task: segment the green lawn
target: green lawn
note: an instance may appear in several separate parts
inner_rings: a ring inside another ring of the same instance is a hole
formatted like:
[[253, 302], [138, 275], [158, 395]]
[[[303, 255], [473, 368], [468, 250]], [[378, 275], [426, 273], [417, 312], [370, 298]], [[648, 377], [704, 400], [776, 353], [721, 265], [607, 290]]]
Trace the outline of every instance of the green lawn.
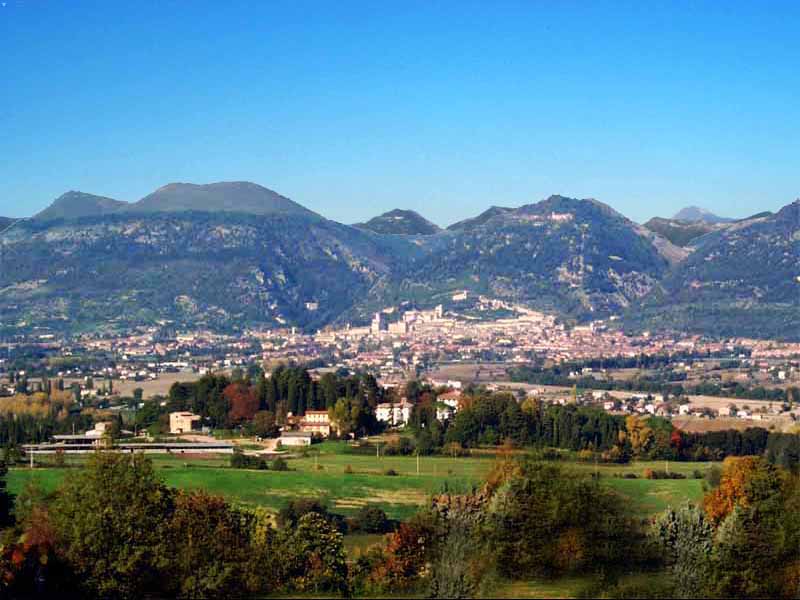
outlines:
[[[328, 464], [319, 470], [314, 469], [313, 459], [300, 459], [289, 464], [298, 470], [288, 472], [237, 470], [226, 467], [199, 465], [192, 461], [156, 461], [156, 466], [168, 485], [185, 489], [204, 489], [244, 504], [263, 506], [276, 512], [292, 498], [311, 497], [326, 501], [331, 510], [348, 515], [367, 505], [379, 506], [393, 519], [405, 519], [417, 512], [427, 501], [430, 495], [447, 490], [455, 492], [468, 491], [473, 483], [478, 484], [481, 480], [461, 474], [447, 474], [447, 468], [443, 465], [438, 475], [424, 474], [419, 476], [400, 470], [398, 476], [382, 475], [385, 468], [406, 468], [402, 463], [393, 460], [370, 469], [360, 461], [353, 461], [355, 473], [344, 474], [344, 465], [338, 468]], [[39, 468], [32, 470], [25, 468], [14, 468], [9, 471], [9, 490], [18, 494], [29, 480], [34, 480], [46, 490], [54, 490], [64, 478], [79, 472], [73, 468], [65, 469]], [[473, 468], [463, 464], [461, 472]], [[442, 459], [448, 465], [453, 459]]]
[[603, 476], [610, 477], [632, 473], [641, 477], [645, 469], [650, 469], [656, 471], [666, 471], [682, 474], [691, 478], [695, 471], [706, 473], [716, 463], [704, 462], [647, 461], [634, 461], [624, 465], [612, 464], [598, 464], [575, 461], [568, 461], [570, 465], [577, 469], [588, 472], [598, 472]]
[[[461, 493], [481, 484], [494, 462], [493, 456], [484, 454], [465, 458], [435, 457], [385, 456], [356, 452], [343, 442], [328, 442], [313, 447], [306, 456], [289, 459], [289, 472], [236, 470], [228, 468], [229, 456], [191, 457], [168, 455], [151, 455], [154, 464], [168, 485], [186, 489], [204, 489], [244, 504], [262, 506], [276, 512], [292, 498], [311, 497], [326, 501], [331, 510], [347, 515], [366, 505], [375, 505], [384, 509], [391, 518], [406, 519], [425, 505], [430, 495], [446, 491]], [[635, 473], [640, 476], [646, 468], [663, 470], [668, 467], [662, 462], [644, 462], [625, 465], [597, 465], [564, 459], [561, 464], [582, 473], [599, 472], [601, 481], [630, 501], [637, 514], [647, 516], [689, 500], [697, 502], [702, 496], [702, 481], [697, 479], [667, 480], [622, 479], [624, 473]], [[76, 469], [37, 468], [32, 470], [22, 467], [10, 469], [9, 489], [19, 494], [28, 480], [34, 479], [47, 490], [55, 489], [64, 478], [77, 473]], [[710, 469], [710, 463], [669, 463], [668, 470], [692, 476], [693, 471]], [[70, 457], [73, 464], [82, 464], [86, 457]], [[396, 472], [396, 477], [384, 474], [390, 469]]]
[[679, 480], [613, 479], [608, 479], [604, 481], [624, 498], [630, 501], [633, 509], [637, 514], [645, 517], [654, 515], [671, 506], [676, 508], [688, 500], [696, 504], [701, 501], [704, 493], [702, 480], [690, 479]]

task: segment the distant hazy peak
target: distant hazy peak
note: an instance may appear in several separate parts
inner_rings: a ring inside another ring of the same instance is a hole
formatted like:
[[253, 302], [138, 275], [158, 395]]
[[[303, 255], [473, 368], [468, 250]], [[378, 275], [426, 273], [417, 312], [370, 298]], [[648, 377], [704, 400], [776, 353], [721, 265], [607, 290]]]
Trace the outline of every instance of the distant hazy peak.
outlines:
[[733, 219], [718, 216], [705, 209], [694, 206], [682, 208], [672, 219], [693, 222], [698, 222], [698, 221], [711, 224], [723, 223], [732, 221]]

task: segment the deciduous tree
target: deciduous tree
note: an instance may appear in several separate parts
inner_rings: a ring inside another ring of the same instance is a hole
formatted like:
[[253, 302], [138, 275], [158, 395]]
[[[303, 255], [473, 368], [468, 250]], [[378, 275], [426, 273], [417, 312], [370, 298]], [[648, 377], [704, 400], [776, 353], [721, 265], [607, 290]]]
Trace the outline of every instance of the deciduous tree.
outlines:
[[174, 495], [157, 477], [149, 460], [142, 456], [99, 453], [90, 457], [86, 467], [66, 480], [51, 508], [52, 521], [59, 540], [58, 552], [74, 569], [86, 593], [107, 597], [137, 597], [159, 589], [158, 576], [170, 559], [165, 552], [163, 525], [173, 512]]
[[259, 401], [253, 389], [248, 385], [241, 382], [229, 384], [224, 390], [222, 394], [230, 407], [229, 420], [233, 423], [240, 423], [246, 421], [252, 420], [259, 408]]

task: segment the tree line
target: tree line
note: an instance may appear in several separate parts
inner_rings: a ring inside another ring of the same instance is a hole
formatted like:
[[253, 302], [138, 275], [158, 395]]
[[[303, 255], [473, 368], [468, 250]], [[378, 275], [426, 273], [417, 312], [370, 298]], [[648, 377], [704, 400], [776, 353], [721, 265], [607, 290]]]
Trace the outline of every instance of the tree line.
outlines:
[[386, 393], [378, 384], [374, 376], [364, 373], [350, 374], [326, 373], [317, 380], [313, 379], [305, 367], [279, 365], [268, 375], [260, 369], [248, 373], [234, 372], [230, 376], [223, 374], [208, 374], [191, 383], [176, 383], [170, 388], [165, 412], [187, 410], [199, 415], [213, 428], [229, 428], [252, 422], [260, 412], [270, 414], [276, 423], [285, 423], [288, 415], [303, 416], [308, 410], [344, 410], [340, 401], [345, 400], [348, 408], [352, 407], [365, 415], [374, 414], [375, 406], [384, 400]]
[[438, 422], [434, 400], [426, 398], [415, 407], [410, 424], [420, 453], [445, 452], [449, 449], [510, 444], [519, 447], [554, 448], [590, 453], [600, 460], [611, 462], [626, 462], [632, 458], [665, 460], [714, 461], [730, 456], [767, 455], [770, 460], [790, 469], [796, 469], [800, 462], [800, 437], [796, 434], [783, 434], [756, 427], [746, 429], [689, 433], [676, 429], [670, 420], [659, 417], [624, 416], [611, 414], [599, 408], [575, 405], [546, 404], [534, 399], [527, 399], [520, 404], [512, 394], [496, 393], [464, 397], [462, 407], [450, 421]]

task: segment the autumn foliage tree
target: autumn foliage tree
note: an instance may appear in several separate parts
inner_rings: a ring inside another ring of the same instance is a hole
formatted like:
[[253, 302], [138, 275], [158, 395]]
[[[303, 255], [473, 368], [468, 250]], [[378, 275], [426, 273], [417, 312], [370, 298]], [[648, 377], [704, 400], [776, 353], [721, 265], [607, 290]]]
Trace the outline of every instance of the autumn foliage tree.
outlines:
[[413, 586], [424, 573], [426, 566], [432, 555], [436, 531], [435, 521], [430, 513], [422, 512], [410, 520], [400, 525], [396, 531], [389, 535], [386, 547], [381, 558], [374, 567], [368, 578], [374, 587], [382, 586], [391, 590], [406, 590]]
[[644, 455], [650, 448], [654, 441], [655, 436], [653, 431], [647, 424], [646, 420], [634, 415], [626, 417], [626, 423], [627, 440], [630, 444], [633, 454], [636, 456]]
[[253, 388], [242, 382], [229, 384], [223, 391], [223, 396], [230, 406], [229, 419], [232, 423], [239, 423], [253, 419], [259, 408], [259, 400]]
[[18, 524], [18, 528], [7, 532], [5, 542], [0, 549], [0, 597], [23, 597], [68, 595], [76, 593], [74, 584], [75, 576], [64, 562], [56, 556], [56, 534], [47, 511], [41, 506], [35, 506], [26, 516], [25, 521]]
[[0, 597], [89, 597], [109, 598], [178, 597], [182, 598], [261, 597], [278, 592], [346, 595], [347, 591], [347, 567], [341, 535], [335, 526], [319, 515], [309, 512], [277, 532], [271, 526], [271, 517], [262, 510], [231, 506], [225, 499], [199, 491], [180, 491], [166, 487], [157, 475], [150, 460], [142, 455], [99, 453], [90, 458], [86, 467], [70, 478], [51, 496], [34, 489], [24, 491], [16, 528], [6, 532], [0, 545]]
[[723, 464], [723, 472], [719, 486], [706, 495], [703, 502], [705, 511], [708, 517], [713, 523], [718, 524], [731, 514], [737, 505], [747, 507], [770, 498], [774, 496], [780, 492], [784, 482], [784, 478], [776, 467], [767, 462], [763, 457], [748, 456], [744, 457], [728, 457]]

